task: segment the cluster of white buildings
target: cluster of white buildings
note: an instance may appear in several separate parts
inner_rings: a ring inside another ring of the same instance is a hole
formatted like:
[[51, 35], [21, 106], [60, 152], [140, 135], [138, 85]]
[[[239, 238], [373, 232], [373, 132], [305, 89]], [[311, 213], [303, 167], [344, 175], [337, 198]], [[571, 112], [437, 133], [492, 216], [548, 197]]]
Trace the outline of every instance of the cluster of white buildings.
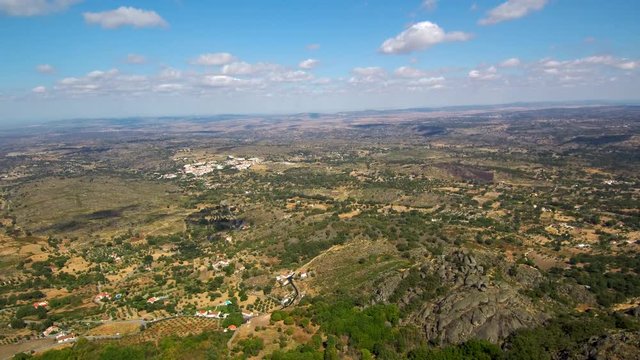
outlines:
[[289, 272], [291, 273], [278, 275], [276, 277], [276, 281], [282, 285], [283, 286], [288, 284], [290, 280], [289, 279], [293, 277], [294, 277], [295, 273], [293, 272]]
[[211, 318], [218, 319], [224, 319], [228, 317], [230, 315], [227, 313], [223, 313], [220, 311], [214, 312], [216, 311], [208, 310], [198, 310], [195, 315], [197, 317]]
[[72, 342], [76, 340], [77, 340], [77, 336], [74, 334], [73, 333], [69, 334], [64, 333], [60, 333], [60, 334], [56, 336], [56, 342], [59, 343], [65, 343]]
[[[262, 162], [261, 158], [254, 157], [250, 158], [238, 157], [228, 155], [226, 160], [221, 163], [214, 161], [204, 162], [199, 162], [192, 164], [187, 164], [183, 166], [183, 173], [193, 175], [197, 177], [210, 173], [216, 170], [221, 170], [228, 168], [241, 171], [249, 169], [252, 166]], [[169, 180], [178, 176], [175, 174], [167, 174], [162, 177]]]
[[248, 169], [255, 164], [258, 164], [262, 162], [262, 160], [256, 157], [248, 158], [248, 159], [241, 157], [236, 158], [236, 157], [229, 155], [225, 161], [225, 165], [233, 169], [240, 170], [240, 171]]
[[230, 265], [230, 261], [226, 260], [221, 260], [214, 263], [211, 265], [214, 270], [218, 271]]

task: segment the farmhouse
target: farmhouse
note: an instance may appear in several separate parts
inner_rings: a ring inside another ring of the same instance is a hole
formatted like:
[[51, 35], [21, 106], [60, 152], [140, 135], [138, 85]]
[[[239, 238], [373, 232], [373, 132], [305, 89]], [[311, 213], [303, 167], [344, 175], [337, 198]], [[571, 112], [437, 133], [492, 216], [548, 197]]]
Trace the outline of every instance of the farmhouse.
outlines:
[[60, 328], [54, 325], [52, 325], [43, 331], [43, 336], [48, 336], [54, 333], [56, 333], [60, 331]]
[[56, 339], [57, 343], [65, 343], [75, 341], [77, 338], [75, 334], [65, 334], [63, 333], [57, 336], [56, 335]]
[[105, 299], [110, 300], [111, 298], [110, 294], [105, 292], [100, 292], [102, 293], [98, 293], [94, 298], [95, 301], [101, 301]]
[[215, 312], [211, 310], [198, 310], [195, 315], [196, 317], [200, 317], [218, 319], [223, 319], [229, 316], [225, 313], [220, 312], [222, 311]]
[[37, 309], [41, 307], [45, 307], [45, 308], [49, 306], [49, 305], [48, 301], [38, 301], [40, 302], [35, 302], [33, 305], [35, 309]]

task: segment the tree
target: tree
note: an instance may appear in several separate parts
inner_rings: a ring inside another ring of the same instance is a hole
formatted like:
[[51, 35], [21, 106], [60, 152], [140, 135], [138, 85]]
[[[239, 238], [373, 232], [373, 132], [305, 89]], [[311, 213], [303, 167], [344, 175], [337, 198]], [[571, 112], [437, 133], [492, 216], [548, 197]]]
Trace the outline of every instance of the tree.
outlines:
[[25, 321], [19, 318], [15, 318], [11, 320], [10, 324], [12, 329], [21, 329], [26, 327], [26, 325]]
[[242, 350], [245, 355], [252, 356], [257, 356], [264, 347], [264, 341], [260, 338], [250, 337], [240, 341], [238, 343]]

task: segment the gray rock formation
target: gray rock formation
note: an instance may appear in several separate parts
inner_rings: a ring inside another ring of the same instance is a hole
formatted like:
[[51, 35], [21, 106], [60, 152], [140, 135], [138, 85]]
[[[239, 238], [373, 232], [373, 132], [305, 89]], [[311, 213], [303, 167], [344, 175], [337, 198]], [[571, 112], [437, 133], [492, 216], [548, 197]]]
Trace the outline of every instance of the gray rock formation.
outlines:
[[581, 354], [577, 354], [572, 358], [580, 358], [592, 360], [615, 360], [640, 359], [640, 333], [628, 331], [609, 334], [604, 336], [591, 338], [586, 344], [582, 346]]
[[423, 325], [426, 336], [432, 341], [436, 340], [442, 344], [447, 343], [458, 343], [473, 338], [479, 338], [497, 342], [503, 339], [518, 329], [537, 325], [544, 319], [533, 307], [531, 303], [513, 289], [505, 286], [490, 286], [481, 292], [473, 288], [459, 289], [438, 302], [425, 306], [419, 313], [414, 316], [415, 321]]
[[[443, 295], [424, 301], [423, 293], [434, 290], [415, 286], [402, 286], [403, 280], [409, 276], [409, 271], [402, 274], [394, 274], [379, 285], [374, 297], [377, 302], [388, 302], [391, 298], [400, 300], [395, 302], [402, 308], [411, 309], [406, 321], [422, 327], [427, 338], [441, 344], [458, 343], [473, 338], [486, 339], [493, 342], [499, 342], [518, 329], [525, 327], [531, 327], [541, 324], [546, 318], [543, 312], [538, 310], [529, 299], [519, 293], [520, 286], [501, 282], [497, 284], [492, 283], [486, 273], [492, 262], [480, 259], [466, 250], [457, 250], [449, 254], [435, 257], [422, 264], [417, 270], [422, 279], [435, 276], [446, 290]], [[526, 287], [538, 284], [542, 277], [537, 269], [528, 267], [517, 273]]]

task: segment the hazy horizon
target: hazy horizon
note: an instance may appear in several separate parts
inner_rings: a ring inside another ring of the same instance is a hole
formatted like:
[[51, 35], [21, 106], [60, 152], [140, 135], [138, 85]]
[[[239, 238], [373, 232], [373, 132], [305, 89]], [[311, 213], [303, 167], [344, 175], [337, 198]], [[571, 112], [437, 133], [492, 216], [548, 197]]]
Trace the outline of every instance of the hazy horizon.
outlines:
[[639, 92], [640, 47], [634, 33], [640, 32], [636, 2], [522, 0], [496, 1], [458, 1], [414, 0], [399, 4], [380, 1], [331, 1], [282, 4], [222, 2], [155, 1], [27, 0], [19, 2], [0, 0], [0, 25], [6, 35], [0, 46], [0, 124], [15, 126], [72, 118], [178, 116], [234, 113], [285, 114], [305, 112], [329, 112], [427, 107], [487, 105], [520, 102], [565, 102], [599, 99], [606, 101], [627, 101]]

